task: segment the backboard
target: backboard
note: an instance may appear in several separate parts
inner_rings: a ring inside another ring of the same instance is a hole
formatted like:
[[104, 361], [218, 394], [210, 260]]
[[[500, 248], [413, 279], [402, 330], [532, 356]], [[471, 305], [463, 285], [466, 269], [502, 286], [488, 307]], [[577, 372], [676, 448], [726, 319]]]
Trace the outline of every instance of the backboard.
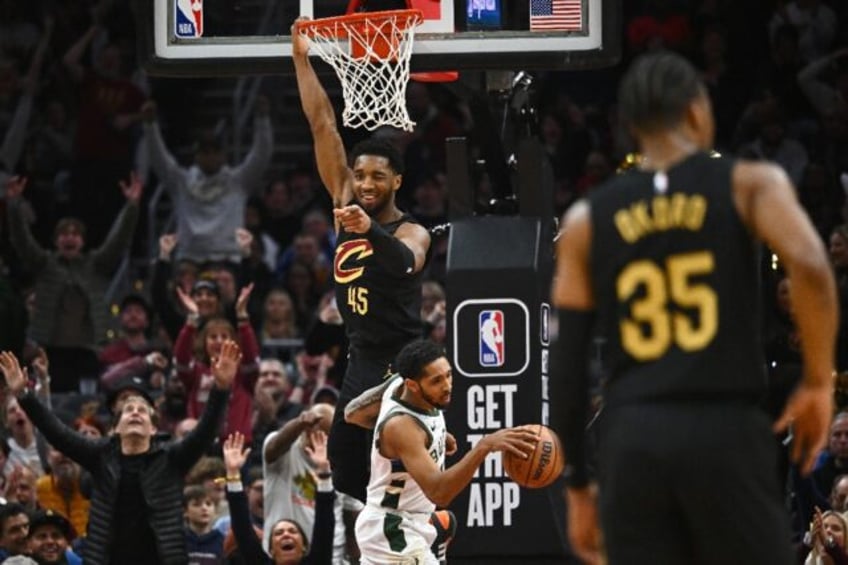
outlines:
[[[595, 68], [614, 64], [620, 55], [621, 17], [621, 0], [400, 0], [424, 12], [426, 21], [416, 32], [411, 63], [412, 71], [457, 70], [561, 70]], [[320, 18], [348, 13], [349, 0], [281, 0], [277, 2], [252, 0], [134, 0], [145, 67], [151, 74], [173, 76], [211, 76], [292, 72], [290, 30], [291, 24], [299, 15]], [[381, 5], [393, 7], [398, 0], [383, 0]], [[377, 0], [371, 0], [370, 11]]]

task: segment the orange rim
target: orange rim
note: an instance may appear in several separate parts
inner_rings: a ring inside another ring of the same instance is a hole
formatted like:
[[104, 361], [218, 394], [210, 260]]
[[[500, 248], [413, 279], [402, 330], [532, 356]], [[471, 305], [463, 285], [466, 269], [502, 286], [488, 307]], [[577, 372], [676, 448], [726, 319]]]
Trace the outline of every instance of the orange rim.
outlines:
[[406, 10], [394, 10], [371, 12], [361, 12], [312, 20], [303, 20], [295, 23], [295, 30], [299, 33], [304, 32], [311, 37], [319, 30], [328, 30], [333, 32], [336, 37], [347, 37], [345, 26], [354, 27], [361, 31], [365, 29], [367, 25], [378, 26], [382, 23], [396, 17], [398, 31], [404, 31], [412, 26], [416, 26], [423, 22], [423, 11], [416, 9], [408, 9]]
[[431, 83], [444, 82], [452, 82], [458, 80], [459, 76], [458, 71], [433, 71], [431, 72], [414, 72], [410, 73], [410, 79], [419, 82]]

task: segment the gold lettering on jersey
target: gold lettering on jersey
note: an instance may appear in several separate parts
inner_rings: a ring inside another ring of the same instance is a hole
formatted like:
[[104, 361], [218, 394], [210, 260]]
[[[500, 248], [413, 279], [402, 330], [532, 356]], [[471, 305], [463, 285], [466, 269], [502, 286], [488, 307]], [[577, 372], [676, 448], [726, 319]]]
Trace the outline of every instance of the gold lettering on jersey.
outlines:
[[678, 229], [697, 231], [702, 228], [707, 209], [707, 201], [701, 194], [690, 195], [679, 193], [671, 195], [656, 195], [649, 201], [641, 200], [632, 204], [627, 208], [619, 209], [614, 216], [614, 223], [621, 237], [628, 243], [634, 243], [643, 237], [652, 233]]
[[374, 253], [371, 243], [366, 239], [356, 239], [342, 243], [337, 246], [334, 262], [334, 278], [337, 284], [345, 284], [355, 280], [363, 275], [364, 267], [358, 263]]

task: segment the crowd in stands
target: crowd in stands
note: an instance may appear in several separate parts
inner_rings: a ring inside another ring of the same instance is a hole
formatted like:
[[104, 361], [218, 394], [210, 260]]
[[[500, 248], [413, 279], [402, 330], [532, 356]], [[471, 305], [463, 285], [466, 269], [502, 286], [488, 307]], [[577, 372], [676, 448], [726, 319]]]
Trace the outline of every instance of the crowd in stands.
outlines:
[[[280, 552], [308, 552], [315, 515], [327, 486], [311, 472], [327, 462], [314, 455], [324, 443], [346, 363], [346, 340], [333, 293], [334, 230], [330, 201], [321, 188], [310, 155], [275, 154], [275, 133], [282, 129], [271, 91], [256, 98], [251, 146], [245, 156], [231, 156], [220, 132], [205, 130], [192, 140], [189, 163], [174, 155], [186, 134], [184, 93], [170, 81], [147, 76], [136, 64], [133, 16], [129, 8], [110, 1], [0, 2], [0, 348], [20, 358], [42, 403], [79, 434], [96, 439], [111, 434], [113, 409], [129, 391], [155, 401], [158, 435], [176, 440], [186, 437], [202, 418], [215, 382], [211, 365], [226, 340], [236, 340], [242, 355], [218, 437], [186, 477], [183, 506], [192, 563], [239, 563], [237, 540], [275, 519], [259, 543], [281, 537]], [[800, 199], [829, 247], [843, 311], [838, 347], [837, 405], [830, 444], [812, 478], [802, 478], [787, 465], [787, 509], [794, 517], [801, 562], [827, 557], [836, 563], [848, 562], [848, 503], [848, 155], [848, 4], [839, 0], [765, 0], [741, 4], [718, 0], [642, 0], [625, 2], [621, 65], [596, 71], [538, 73], [535, 94], [539, 138], [555, 174], [555, 215], [615, 173], [632, 146], [616, 125], [614, 91], [622, 69], [640, 52], [665, 48], [684, 53], [701, 69], [716, 111], [718, 152], [780, 163], [794, 183]], [[0, 460], [0, 559], [26, 554], [39, 563], [78, 563], [74, 550], [85, 546], [93, 484], [91, 474], [45, 440], [12, 395], [4, 395]], [[408, 167], [397, 201], [429, 229], [448, 222], [445, 137], [466, 135], [476, 156], [481, 143], [468, 103], [447, 86], [411, 82], [407, 92], [410, 115], [418, 124], [412, 132], [378, 131], [400, 145]], [[803, 370], [779, 259], [763, 255], [763, 344], [773, 393], [765, 406], [775, 414]], [[436, 234], [423, 292], [423, 316], [428, 337], [444, 342], [446, 236]], [[139, 242], [150, 194], [161, 183], [176, 215], [175, 230], [160, 234], [152, 256]], [[335, 509], [334, 563], [356, 562], [349, 517], [357, 504], [339, 497]], [[107, 294], [126, 251], [139, 264], [133, 289], [118, 296]], [[492, 182], [485, 170], [473, 171], [478, 213], [487, 213]], [[233, 469], [242, 469], [243, 491], [227, 489]], [[268, 173], [275, 162], [284, 160], [283, 175]], [[278, 527], [277, 518], [291, 518], [288, 528]]]

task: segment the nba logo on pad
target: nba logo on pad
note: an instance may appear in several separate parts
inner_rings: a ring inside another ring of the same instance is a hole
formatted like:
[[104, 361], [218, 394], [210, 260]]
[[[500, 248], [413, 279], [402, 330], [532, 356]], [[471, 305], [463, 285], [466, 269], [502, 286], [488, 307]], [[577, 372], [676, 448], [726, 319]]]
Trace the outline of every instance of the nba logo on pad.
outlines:
[[203, 32], [203, 4], [202, 0], [176, 0], [175, 5], [175, 35], [179, 38], [198, 38], [202, 36]]
[[518, 299], [503, 297], [462, 299], [453, 311], [453, 343], [452, 354], [456, 373], [465, 377], [506, 377], [523, 375], [530, 362], [530, 313], [526, 305]]
[[502, 310], [482, 310], [479, 315], [479, 346], [480, 354], [479, 361], [481, 366], [486, 367], [500, 367], [504, 365], [504, 314]]

